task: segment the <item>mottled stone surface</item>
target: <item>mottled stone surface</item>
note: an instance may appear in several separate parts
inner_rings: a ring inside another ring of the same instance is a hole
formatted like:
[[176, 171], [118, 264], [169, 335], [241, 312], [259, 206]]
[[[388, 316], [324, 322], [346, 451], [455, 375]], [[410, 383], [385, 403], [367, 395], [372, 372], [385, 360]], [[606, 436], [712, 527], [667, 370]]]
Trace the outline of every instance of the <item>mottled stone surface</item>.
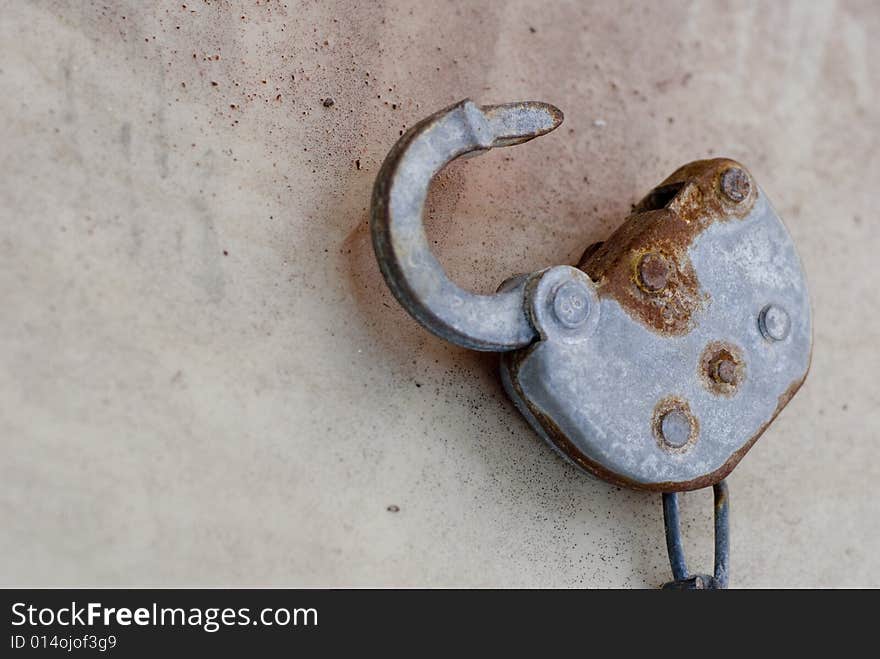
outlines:
[[[655, 586], [668, 579], [659, 496], [623, 491], [575, 472], [539, 441], [502, 394], [495, 357], [451, 347], [423, 331], [391, 299], [374, 262], [367, 226], [370, 188], [381, 161], [401, 131], [423, 116], [467, 96], [485, 104], [530, 98], [552, 102], [567, 114], [564, 126], [542, 140], [452, 165], [432, 192], [426, 228], [439, 256], [459, 283], [486, 293], [511, 274], [576, 260], [585, 246], [606, 236], [645, 192], [687, 160], [726, 154], [747, 164], [786, 220], [804, 261], [815, 307], [815, 358], [808, 382], [731, 477], [733, 586], [880, 585], [880, 516], [873, 492], [880, 473], [880, 406], [878, 332], [876, 184], [880, 177], [880, 13], [874, 2], [494, 3], [202, 2], [44, 2], [3, 2], [0, 26], [0, 142], [5, 170], [0, 178], [0, 551], [4, 584], [283, 584], [288, 585]], [[683, 496], [684, 532], [693, 569], [711, 566], [710, 493]]]

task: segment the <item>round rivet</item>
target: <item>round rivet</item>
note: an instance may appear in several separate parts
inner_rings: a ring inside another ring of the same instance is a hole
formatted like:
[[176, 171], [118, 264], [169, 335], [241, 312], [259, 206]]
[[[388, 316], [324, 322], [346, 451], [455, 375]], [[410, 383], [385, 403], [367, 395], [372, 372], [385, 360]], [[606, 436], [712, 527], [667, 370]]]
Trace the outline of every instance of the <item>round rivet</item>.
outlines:
[[729, 199], [737, 203], [741, 202], [747, 198], [750, 192], [751, 186], [750, 180], [748, 175], [743, 169], [736, 167], [731, 167], [723, 172], [721, 178], [721, 192]]
[[724, 384], [732, 385], [736, 384], [736, 370], [737, 364], [733, 359], [722, 357], [712, 364], [712, 376], [715, 381]]
[[569, 281], [556, 288], [553, 299], [553, 311], [558, 321], [567, 328], [573, 329], [578, 327], [585, 322], [590, 312], [590, 301], [588, 294], [583, 285], [573, 281]]
[[707, 344], [700, 358], [700, 372], [702, 376], [702, 382], [714, 395], [729, 397], [734, 395], [746, 377], [746, 364], [744, 355], [742, 350], [733, 344], [725, 342], [714, 341]]
[[791, 326], [791, 319], [787, 312], [780, 306], [773, 304], [769, 304], [762, 309], [758, 321], [760, 331], [765, 338], [771, 341], [782, 341], [788, 336]]
[[680, 409], [672, 409], [664, 414], [661, 420], [660, 429], [663, 441], [673, 448], [680, 448], [687, 444], [691, 436], [692, 430], [692, 419]]
[[645, 290], [654, 293], [663, 290], [668, 284], [671, 271], [670, 265], [667, 259], [658, 253], [650, 252], [642, 256], [638, 262], [637, 273], [639, 286]]

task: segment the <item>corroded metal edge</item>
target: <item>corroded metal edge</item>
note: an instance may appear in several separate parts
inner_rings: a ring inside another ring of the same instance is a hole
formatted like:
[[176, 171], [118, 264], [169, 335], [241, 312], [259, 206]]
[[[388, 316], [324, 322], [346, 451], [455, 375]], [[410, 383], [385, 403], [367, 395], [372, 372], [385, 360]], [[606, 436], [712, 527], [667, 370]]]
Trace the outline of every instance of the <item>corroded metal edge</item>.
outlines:
[[596, 477], [616, 485], [642, 491], [673, 492], [696, 490], [714, 485], [727, 477], [800, 389], [809, 373], [812, 360], [812, 340], [806, 370], [801, 378], [793, 381], [779, 397], [777, 406], [773, 414], [743, 446], [732, 453], [730, 458], [719, 468], [698, 478], [685, 481], [670, 481], [651, 483], [640, 482], [617, 474], [582, 453], [541, 409], [526, 399], [517, 379], [518, 365], [527, 358], [531, 348], [504, 354], [501, 359], [501, 378], [506, 391], [513, 402], [539, 436], [567, 461]]

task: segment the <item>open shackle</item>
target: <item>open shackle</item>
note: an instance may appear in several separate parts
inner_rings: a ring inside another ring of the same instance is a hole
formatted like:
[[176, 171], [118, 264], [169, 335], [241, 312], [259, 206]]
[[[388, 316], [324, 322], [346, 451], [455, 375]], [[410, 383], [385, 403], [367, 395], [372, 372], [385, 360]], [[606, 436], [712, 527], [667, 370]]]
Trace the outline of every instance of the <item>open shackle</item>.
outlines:
[[492, 295], [480, 295], [463, 290], [450, 280], [430, 249], [423, 225], [423, 210], [431, 181], [448, 163], [461, 156], [525, 142], [554, 130], [563, 122], [562, 112], [552, 105], [539, 102], [520, 102], [497, 105], [479, 106], [469, 100], [464, 100], [419, 122], [398, 140], [381, 167], [373, 191], [371, 213], [371, 232], [378, 263], [389, 288], [404, 308], [427, 329], [452, 343], [474, 350], [504, 352], [527, 346], [537, 335], [524, 308], [526, 278], [522, 278]]

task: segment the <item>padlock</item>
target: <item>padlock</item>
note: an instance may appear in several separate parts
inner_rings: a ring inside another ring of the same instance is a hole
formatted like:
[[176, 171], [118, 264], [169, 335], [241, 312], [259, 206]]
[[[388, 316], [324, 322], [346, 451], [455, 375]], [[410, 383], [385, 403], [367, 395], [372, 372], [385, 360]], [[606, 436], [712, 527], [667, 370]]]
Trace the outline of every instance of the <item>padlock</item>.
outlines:
[[469, 293], [451, 282], [428, 246], [421, 218], [431, 179], [452, 159], [530, 140], [553, 130], [562, 123], [562, 112], [547, 103], [527, 102], [481, 107], [466, 99], [421, 121], [400, 138], [382, 165], [373, 191], [371, 229], [377, 259], [388, 286], [403, 307], [428, 330], [467, 349], [502, 352], [501, 375], [507, 393], [535, 431], [567, 460], [588, 473], [625, 487], [671, 493], [720, 484], [803, 384], [811, 361], [811, 311], [803, 271], [791, 237], [765, 195], [743, 164], [722, 157], [682, 166], [647, 195], [609, 238], [587, 248], [577, 266], [559, 265], [507, 279], [493, 296]]

